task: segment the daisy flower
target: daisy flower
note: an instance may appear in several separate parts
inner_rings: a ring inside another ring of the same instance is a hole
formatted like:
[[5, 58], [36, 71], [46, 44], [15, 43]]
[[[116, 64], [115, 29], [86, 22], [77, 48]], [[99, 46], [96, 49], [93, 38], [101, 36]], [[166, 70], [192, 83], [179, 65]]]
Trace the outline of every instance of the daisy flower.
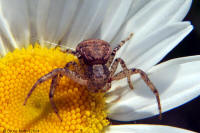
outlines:
[[[78, 43], [85, 39], [92, 38], [98, 38], [110, 42], [113, 49], [119, 42], [127, 37], [130, 33], [134, 33], [134, 37], [123, 46], [118, 52], [116, 57], [121, 57], [126, 63], [129, 68], [138, 68], [144, 70], [155, 85], [159, 92], [161, 101], [162, 111], [165, 112], [183, 104], [198, 96], [200, 92], [200, 74], [199, 70], [200, 62], [200, 56], [194, 56], [175, 59], [156, 65], [159, 61], [177, 45], [193, 28], [190, 22], [182, 22], [191, 5], [192, 0], [113, 0], [108, 1], [106, 0], [97, 1], [89, 0], [58, 0], [60, 1], [46, 0], [0, 0], [0, 53], [2, 57], [0, 60], [0, 132], [22, 132], [61, 133], [77, 133], [81, 132], [90, 133], [96, 133], [103, 132], [107, 133], [128, 132], [142, 133], [147, 132], [161, 133], [170, 132], [177, 132], [190, 133], [191, 131], [168, 126], [139, 124], [114, 126], [110, 124], [108, 118], [121, 121], [129, 121], [141, 119], [153, 116], [158, 114], [157, 105], [155, 98], [152, 93], [139, 76], [134, 74], [131, 78], [135, 90], [131, 90], [125, 80], [116, 81], [112, 83], [111, 91], [105, 94], [101, 93], [93, 93], [87, 90], [87, 86], [81, 86], [66, 76], [61, 78], [55, 91], [54, 99], [62, 119], [62, 123], [58, 118], [54, 112], [49, 101], [49, 96], [50, 80], [38, 85], [25, 106], [22, 105], [27, 94], [35, 82], [42, 76], [56, 68], [63, 68], [67, 62], [73, 61], [78, 62], [78, 58], [71, 54], [62, 52], [62, 48], [67, 47], [75, 49]], [[61, 44], [61, 48], [55, 48], [55, 44]]]

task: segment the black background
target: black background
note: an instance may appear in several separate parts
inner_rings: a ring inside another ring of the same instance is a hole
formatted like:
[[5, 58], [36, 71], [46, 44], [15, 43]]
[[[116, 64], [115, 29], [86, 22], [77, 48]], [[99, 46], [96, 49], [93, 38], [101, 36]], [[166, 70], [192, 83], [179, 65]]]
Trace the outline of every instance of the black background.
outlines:
[[[193, 100], [179, 107], [164, 113], [163, 112], [163, 116], [162, 120], [159, 120], [157, 116], [141, 120], [139, 120], [131, 122], [127, 122], [111, 121], [112, 124], [128, 124], [132, 123], [143, 124], [157, 124], [174, 126], [187, 129], [198, 132], [200, 132], [200, 96]], [[170, 59], [187, 56], [196, 55], [200, 55], [200, 0], [193, 0], [192, 6], [188, 14], [185, 18], [184, 20], [187, 21], [191, 21], [191, 22], [194, 27], [193, 31], [174, 49], [160, 62], [166, 61]], [[199, 70], [200, 72], [200, 67]]]

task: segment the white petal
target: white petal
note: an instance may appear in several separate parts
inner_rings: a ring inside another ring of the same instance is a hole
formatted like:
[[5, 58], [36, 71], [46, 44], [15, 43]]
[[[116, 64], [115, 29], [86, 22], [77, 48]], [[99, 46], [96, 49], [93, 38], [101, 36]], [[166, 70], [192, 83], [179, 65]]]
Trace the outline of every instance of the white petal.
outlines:
[[174, 1], [175, 3], [173, 4], [180, 4], [181, 5], [180, 8], [176, 8], [178, 9], [175, 13], [172, 18], [171, 17], [169, 22], [171, 22], [169, 23], [180, 21], [184, 19], [184, 18], [187, 14], [192, 4], [192, 0], [180, 0], [178, 1]]
[[29, 43], [30, 36], [29, 27], [28, 14], [27, 9], [26, 0], [17, 0], [7, 1], [1, 0], [0, 3], [0, 28], [4, 33], [4, 35], [3, 36], [7, 38], [10, 42], [12, 46], [10, 47], [16, 48], [23, 47], [27, 44]]
[[84, 0], [86, 1], [81, 1], [73, 22], [72, 23], [71, 28], [67, 34], [65, 35], [67, 35], [64, 41], [66, 41], [66, 44], [70, 47], [74, 47], [81, 41], [85, 39], [91, 38], [98, 28], [103, 20], [104, 17], [108, 7], [109, 3], [107, 0], [93, 1], [95, 0]]
[[195, 132], [179, 128], [168, 126], [156, 125], [140, 124], [135, 124], [133, 125], [122, 125], [110, 126], [108, 130], [107, 129], [106, 133], [170, 133], [168, 132], [175, 133], [195, 133]]
[[[199, 69], [200, 65], [200, 56], [193, 56], [191, 57], [179, 58], [165, 62], [152, 68], [148, 74], [150, 78], [150, 80], [154, 83], [160, 94], [162, 110], [164, 112], [174, 108], [183, 104], [191, 100], [196, 97], [200, 95], [200, 73]], [[118, 90], [119, 91], [117, 95], [121, 94], [121, 99], [117, 102], [111, 105], [109, 109], [110, 113], [109, 117], [116, 120], [124, 121], [135, 120], [144, 118], [152, 116], [158, 114], [157, 103], [154, 96], [148, 87], [144, 83], [140, 78], [139, 80], [133, 81], [134, 87], [135, 88], [133, 91], [128, 88], [126, 83], [126, 87]], [[116, 82], [115, 86], [119, 85], [123, 87], [123, 82], [119, 80], [118, 85]], [[116, 92], [113, 92], [113, 96]]]
[[172, 21], [176, 22], [174, 21], [181, 21], [186, 15], [190, 8], [192, 1], [193, 0], [180, 0], [176, 1], [172, 0], [165, 1], [153, 0], [137, 0], [132, 3], [132, 7], [130, 11], [129, 12], [127, 19], [131, 18], [133, 16], [139, 11], [143, 8], [144, 8], [149, 5], [153, 2], [156, 2], [158, 6], [162, 5], [162, 3], [169, 2], [168, 4], [170, 4], [170, 2], [173, 2], [173, 7], [172, 5], [170, 9], [171, 11], [172, 12], [166, 11], [166, 13], [170, 13], [170, 17], [172, 14], [173, 16], [170, 21], [172, 22]]
[[78, 6], [78, 0], [68, 1], [63, 0], [57, 1], [45, 1], [43, 0], [38, 2], [36, 18], [37, 32], [38, 37], [41, 42], [46, 41], [58, 43], [58, 41], [60, 41], [65, 34], [69, 28], [72, 22], [72, 20], [75, 14], [75, 12]]
[[[8, 47], [8, 49], [12, 49], [20, 47], [16, 44], [16, 42], [13, 36], [9, 27], [9, 25], [6, 20], [2, 14], [1, 10], [0, 12], [1, 13], [0, 16], [0, 24], [1, 38], [5, 38], [3, 39], [7, 42], [5, 46], [4, 44], [3, 42], [1, 45], [4, 45], [3, 47]], [[1, 54], [2, 56], [4, 52], [1, 52]]]
[[30, 0], [28, 1], [27, 2], [27, 8], [28, 6], [27, 10], [29, 18], [27, 19], [29, 19], [29, 23], [30, 37], [30, 43], [33, 44], [40, 39], [37, 38], [36, 21], [37, 23], [36, 19], [37, 11], [38, 1], [40, 0]]
[[[96, 37], [97, 36], [103, 40], [105, 40], [109, 42], [113, 39], [114, 36], [118, 31], [120, 27], [124, 22], [130, 7], [132, 2], [134, 1], [130, 0], [115, 0], [114, 2], [113, 0], [109, 7], [105, 17], [102, 23], [102, 25], [99, 30], [100, 33], [97, 33]], [[101, 35], [98, 35], [99, 34]]]
[[131, 7], [127, 16], [126, 20], [128, 20], [132, 17], [139, 11], [150, 3], [152, 0], [135, 0], [134, 2], [133, 0]]
[[9, 51], [8, 50], [6, 46], [1, 37], [0, 38], [0, 55], [2, 56], [7, 55], [5, 54]]
[[190, 33], [193, 28], [190, 24], [189, 22], [179, 22], [173, 24], [167, 25], [167, 26], [153, 32], [147, 36], [145, 36], [142, 40], [137, 43], [131, 42], [134, 44], [127, 44], [126, 51], [120, 55], [120, 52], [119, 54], [126, 62], [129, 67], [134, 67], [139, 68], [143, 70], [147, 70], [156, 64], [176, 46], [177, 46], [180, 41], [182, 41], [183, 38]]
[[143, 37], [148, 35], [152, 32], [169, 24], [173, 22], [180, 21], [186, 14], [191, 4], [191, 0], [181, 0], [177, 1], [173, 0], [151, 0], [150, 2], [146, 2], [139, 10], [135, 11], [132, 12], [133, 16], [129, 19], [127, 21], [126, 25], [124, 25], [117, 36], [115, 38], [112, 44], [115, 45], [121, 40], [128, 36], [128, 34], [132, 32], [134, 33], [134, 37], [132, 40], [135, 44], [139, 41], [143, 39]]

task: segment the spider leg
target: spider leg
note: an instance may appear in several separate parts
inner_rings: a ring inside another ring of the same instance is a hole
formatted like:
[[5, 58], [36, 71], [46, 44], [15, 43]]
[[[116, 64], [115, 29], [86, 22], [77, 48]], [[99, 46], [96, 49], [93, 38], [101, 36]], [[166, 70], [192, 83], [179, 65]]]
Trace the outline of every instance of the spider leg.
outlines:
[[81, 56], [78, 52], [77, 52], [74, 50], [70, 49], [66, 49], [64, 52], [71, 54], [73, 54], [73, 55], [78, 57], [80, 60]]
[[[80, 56], [79, 53], [77, 53], [75, 50], [71, 49], [68, 48], [65, 50], [62, 51], [66, 53], [73, 54], [74, 56], [77, 56], [78, 58], [80, 58]], [[55, 48], [61, 47], [62, 46], [61, 40], [58, 43]], [[50, 44], [53, 44], [53, 43], [50, 43]], [[49, 42], [48, 43], [49, 43]]]
[[70, 61], [72, 62], [68, 62], [65, 66], [64, 68], [67, 69], [69, 69], [70, 66], [73, 66], [75, 68], [75, 72], [80, 72], [77, 70], [81, 70], [80, 69], [78, 65], [75, 61]]
[[[127, 71], [128, 69], [125, 63], [121, 58], [117, 58], [117, 60], [116, 58], [112, 65], [110, 69], [110, 77], [112, 77], [116, 71], [118, 65], [120, 62], [120, 64], [124, 71]], [[127, 75], [127, 77], [128, 83], [130, 88], [133, 89], [133, 85], [132, 85], [130, 77], [132, 75]]]
[[74, 81], [81, 85], [83, 85], [87, 86], [88, 84], [88, 80], [83, 77], [78, 73], [73, 71], [69, 71], [71, 70], [65, 68], [65, 72], [61, 74], [67, 76], [68, 77]]
[[57, 84], [57, 80], [58, 82], [59, 75], [57, 75], [53, 77], [52, 80], [50, 88], [49, 96], [50, 102], [54, 111], [60, 120], [61, 122], [62, 120], [58, 112], [58, 110], [53, 99], [54, 94]]
[[161, 120], [162, 116], [162, 112], [160, 100], [159, 93], [155, 86], [153, 84], [150, 80], [145, 72], [139, 69], [132, 68], [134, 69], [130, 69], [122, 71], [112, 77], [111, 76], [111, 81], [115, 80], [119, 80], [124, 78], [128, 76], [131, 76], [133, 74], [140, 74], [141, 77], [151, 90], [154, 94], [156, 96], [157, 104], [158, 102], [158, 107], [160, 115], [159, 117]]
[[121, 41], [119, 45], [114, 48], [108, 61], [106, 65], [108, 68], [109, 68], [112, 63], [117, 51], [129, 40], [132, 38], [133, 34], [134, 33], [130, 33], [130, 34], [126, 39]]
[[66, 49], [65, 52], [68, 53], [72, 54], [76, 56], [76, 54], [77, 52], [71, 49]]
[[45, 81], [59, 74], [63, 76], [64, 75], [70, 78], [76, 82], [82, 85], [87, 85], [88, 83], [88, 81], [82, 77], [81, 76], [81, 75], [76, 72], [72, 71], [68, 70], [70, 69], [62, 68], [59, 68], [55, 69], [51, 72], [43, 76], [39, 79], [38, 79], [29, 92], [24, 102], [24, 106], [25, 105], [28, 99], [31, 95], [34, 90], [37, 86], [39, 84], [40, 84]]
[[73, 66], [77, 66], [77, 63], [74, 61], [70, 61], [72, 62], [68, 62], [65, 66], [64, 68], [67, 68], [71, 66], [72, 65]]
[[31, 95], [34, 90], [37, 86], [38, 85], [47, 80], [55, 76], [60, 73], [65, 73], [65, 69], [63, 68], [59, 68], [55, 69], [51, 72], [43, 76], [39, 79], [38, 79], [29, 92], [25, 100], [23, 105], [26, 105], [26, 103], [28, 99]]
[[99, 91], [102, 93], [104, 93], [108, 91], [108, 89], [109, 91], [111, 87], [111, 83], [107, 83], [104, 88]]
[[72, 71], [78, 72], [76, 73], [80, 74], [81, 77], [85, 77], [83, 73], [83, 71], [80, 66], [84, 66], [83, 65], [81, 61], [80, 64], [82, 65], [79, 66], [75, 61], [70, 61], [72, 62], [68, 62], [65, 66], [64, 68], [67, 69], [71, 66], [73, 66], [74, 70]]
[[[69, 53], [74, 55], [78, 57], [79, 59], [80, 57], [79, 53], [78, 53], [74, 50], [67, 48], [69, 49], [63, 50], [60, 51], [64, 52]], [[55, 45], [55, 49], [56, 48], [60, 47], [61, 49], [62, 45], [60, 40], [58, 43], [48, 42], [50, 41], [44, 41], [47, 43], [53, 45]], [[62, 46], [65, 48], [67, 47]], [[38, 41], [39, 41], [39, 40], [38, 39]]]

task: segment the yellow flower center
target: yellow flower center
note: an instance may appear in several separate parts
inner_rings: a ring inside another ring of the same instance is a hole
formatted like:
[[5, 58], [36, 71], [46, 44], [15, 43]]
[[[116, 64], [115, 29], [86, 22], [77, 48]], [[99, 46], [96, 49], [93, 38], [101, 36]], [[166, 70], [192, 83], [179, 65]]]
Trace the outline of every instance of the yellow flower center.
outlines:
[[19, 50], [17, 49], [13, 52], [0, 59], [0, 132], [5, 131], [22, 132], [22, 131], [26, 132], [53, 133], [96, 133], [103, 132], [104, 128], [110, 123], [106, 118], [107, 116], [105, 109], [105, 101], [104, 94], [96, 93], [92, 93], [87, 90], [87, 88], [76, 83], [69, 78], [64, 76], [59, 81], [55, 91], [54, 98], [55, 103], [59, 111], [59, 114], [62, 119], [62, 123], [59, 119], [56, 114], [55, 114], [49, 101], [49, 91], [51, 80], [48, 80], [37, 86], [28, 100], [26, 106], [23, 105], [25, 98], [35, 82], [42, 76], [56, 68], [63, 68], [65, 64], [71, 61], [79, 62], [76, 57], [70, 54], [63, 53], [58, 49], [53, 49], [43, 48], [37, 45], [33, 48], [30, 44], [29, 48]]

